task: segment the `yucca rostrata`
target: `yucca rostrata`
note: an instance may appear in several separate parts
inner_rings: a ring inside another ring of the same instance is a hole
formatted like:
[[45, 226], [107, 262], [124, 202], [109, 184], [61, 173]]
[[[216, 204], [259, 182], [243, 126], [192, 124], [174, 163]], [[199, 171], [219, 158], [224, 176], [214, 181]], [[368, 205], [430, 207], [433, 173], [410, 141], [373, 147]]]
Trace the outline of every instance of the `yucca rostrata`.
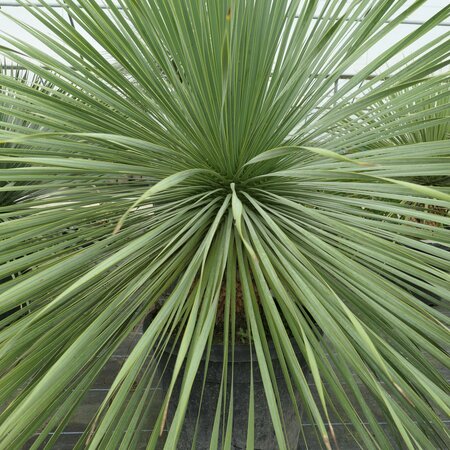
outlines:
[[[421, 242], [427, 239], [449, 244], [449, 231], [404, 218], [428, 219], [432, 214], [410, 203], [449, 207], [449, 186], [426, 186], [411, 182], [411, 177], [449, 174], [449, 148], [446, 141], [367, 147], [415, 128], [422, 113], [404, 115], [397, 92], [407, 89], [410, 98], [439, 97], [448, 84], [448, 32], [409, 53], [404, 51], [450, 15], [447, 6], [404, 38], [395, 40], [397, 26], [425, 2], [400, 0], [201, 0], [104, 0], [105, 9], [93, 0], [58, 0], [73, 19], [74, 27], [44, 0], [37, 7], [20, 0], [48, 31], [21, 26], [49, 48], [43, 52], [18, 36], [3, 36], [2, 54], [56, 86], [55, 93], [42, 93], [4, 75], [0, 83], [17, 94], [1, 98], [21, 118], [45, 127], [46, 132], [19, 131], [2, 135], [2, 143], [15, 143], [0, 150], [0, 162], [27, 164], [26, 168], [0, 169], [0, 176], [27, 190], [37, 181], [48, 191], [0, 211], [0, 276], [32, 269], [0, 287], [0, 313], [28, 301], [28, 313], [0, 331], [0, 401], [8, 405], [0, 416], [0, 448], [19, 449], [39, 430], [33, 447], [58, 448], [57, 438], [113, 351], [158, 303], [157, 314], [120, 371], [107, 396], [75, 448], [136, 449], [162, 372], [160, 354], [176, 340], [178, 358], [147, 448], [157, 448], [161, 428], [167, 427], [164, 449], [176, 449], [196, 373], [215, 339], [216, 317], [220, 311], [224, 354], [232, 356], [237, 343], [236, 321], [245, 319], [245, 337], [255, 352], [254, 370], [259, 369], [279, 449], [287, 448], [285, 422], [268, 345], [273, 345], [298, 414], [298, 426], [302, 436], [301, 415], [310, 419], [327, 448], [335, 447], [333, 423], [337, 414], [363, 449], [415, 448], [447, 448], [448, 434], [440, 414], [449, 412], [448, 385], [429, 360], [449, 364], [443, 347], [448, 337], [443, 309], [448, 303], [449, 253]], [[210, 448], [232, 446], [233, 402], [240, 394], [225, 356]], [[385, 277], [386, 272], [403, 280], [413, 279], [441, 298], [442, 309], [431, 309]], [[392, 36], [394, 43], [341, 86], [335, 83], [366, 52], [385, 36]], [[342, 123], [351, 146], [318, 145]], [[246, 447], [254, 448], [254, 405], [240, 418], [247, 429]], [[373, 120], [389, 118], [383, 127], [361, 127], [351, 120], [369, 109]], [[294, 342], [310, 367], [310, 383], [300, 365]], [[169, 422], [164, 412], [170, 400], [178, 406]], [[171, 396], [177, 378], [184, 379], [178, 399]], [[237, 290], [241, 289], [243, 308], [236, 309]], [[449, 225], [448, 216], [431, 217]], [[376, 102], [385, 102], [385, 108], [371, 108]], [[170, 295], [158, 302], [171, 285]], [[398, 120], [384, 113], [392, 109]]]

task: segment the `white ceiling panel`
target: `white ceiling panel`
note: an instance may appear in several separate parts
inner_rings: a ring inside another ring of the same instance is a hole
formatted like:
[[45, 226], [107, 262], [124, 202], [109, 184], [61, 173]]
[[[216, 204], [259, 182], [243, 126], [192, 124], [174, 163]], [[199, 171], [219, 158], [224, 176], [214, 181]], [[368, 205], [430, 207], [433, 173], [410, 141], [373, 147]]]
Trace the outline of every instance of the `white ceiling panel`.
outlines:
[[[424, 22], [435, 14], [448, 3], [446, 0], [429, 0], [408, 18], [408, 22], [397, 27], [396, 30], [381, 40], [368, 52], [348, 70], [348, 74], [353, 74], [366, 65], [390, 46], [404, 37], [418, 27], [420, 23]], [[17, 19], [21, 22], [39, 29], [44, 30], [44, 27], [29, 13], [14, 0], [0, 0], [0, 6], [1, 10]], [[0, 32], [6, 33], [22, 39], [26, 41], [31, 45], [36, 46], [41, 49], [45, 48], [40, 41], [27, 33], [11, 20], [0, 16]], [[426, 36], [418, 41], [411, 47], [407, 49], [388, 64], [396, 63], [401, 57], [414, 51], [424, 44], [443, 35], [450, 30], [450, 22], [444, 22], [440, 26], [436, 27]], [[61, 7], [57, 7], [58, 2], [54, 1], [50, 1], [48, 3], [54, 5], [58, 12], [68, 18], [67, 14]], [[0, 44], [5, 44], [0, 37]], [[407, 6], [414, 2], [411, 0], [407, 4]], [[97, 3], [104, 4], [101, 0]]]

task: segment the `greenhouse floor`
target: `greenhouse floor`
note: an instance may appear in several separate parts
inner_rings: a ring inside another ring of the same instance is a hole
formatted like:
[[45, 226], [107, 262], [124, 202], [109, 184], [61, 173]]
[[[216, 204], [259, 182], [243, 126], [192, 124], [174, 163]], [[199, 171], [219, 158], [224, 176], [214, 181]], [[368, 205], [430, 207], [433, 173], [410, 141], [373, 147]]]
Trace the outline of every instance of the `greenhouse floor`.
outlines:
[[[122, 344], [111, 358], [80, 406], [74, 414], [70, 422], [60, 437], [54, 449], [59, 450], [66, 450], [73, 449], [76, 443], [104, 399], [116, 375], [132, 349], [142, 334], [142, 330], [140, 326], [139, 329], [133, 332]], [[331, 412], [330, 416], [339, 448], [346, 450], [360, 450], [361, 448], [352, 436], [352, 427], [340, 420], [338, 412]], [[313, 450], [325, 448], [318, 441], [314, 425], [305, 418], [302, 427], [298, 450], [304, 449]], [[146, 448], [145, 441], [151, 430], [151, 426], [156, 419], [156, 415], [159, 410], [159, 405], [155, 405], [155, 415], [150, 415], [148, 419], [148, 429], [143, 434], [142, 450]], [[381, 427], [387, 430], [387, 424], [381, 418], [379, 408], [375, 401], [371, 402], [373, 412], [378, 419]], [[439, 370], [446, 379], [450, 381], [450, 369], [438, 365]], [[158, 389], [154, 398], [158, 404], [162, 399], [162, 390]], [[361, 390], [366, 400], [372, 397], [362, 384]], [[311, 387], [318, 400], [312, 381], [310, 380]], [[393, 448], [403, 449], [398, 447], [393, 441]], [[443, 419], [450, 427], [450, 420]], [[28, 445], [23, 448], [28, 449], [35, 438]], [[303, 442], [307, 442], [307, 447]]]

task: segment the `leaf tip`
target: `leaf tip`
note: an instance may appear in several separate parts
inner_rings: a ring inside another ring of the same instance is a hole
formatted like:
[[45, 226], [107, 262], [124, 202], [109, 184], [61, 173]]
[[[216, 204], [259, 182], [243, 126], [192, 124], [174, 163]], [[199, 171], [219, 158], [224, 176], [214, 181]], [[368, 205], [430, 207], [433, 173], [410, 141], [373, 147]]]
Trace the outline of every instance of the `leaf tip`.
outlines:
[[167, 403], [164, 410], [161, 424], [160, 431], [160, 435], [161, 437], [164, 431], [165, 425], [167, 420], [168, 410], [169, 402], [167, 402]]
[[122, 227], [122, 223], [120, 220], [116, 225], [112, 233], [112, 235], [117, 235]]

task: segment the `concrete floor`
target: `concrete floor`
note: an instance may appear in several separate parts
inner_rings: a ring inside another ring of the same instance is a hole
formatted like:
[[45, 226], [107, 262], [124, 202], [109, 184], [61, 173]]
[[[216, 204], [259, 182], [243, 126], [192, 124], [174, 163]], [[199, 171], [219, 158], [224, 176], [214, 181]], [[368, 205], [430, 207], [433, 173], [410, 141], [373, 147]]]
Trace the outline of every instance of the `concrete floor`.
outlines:
[[[73, 449], [78, 439], [97, 410], [102, 401], [105, 397], [111, 384], [127, 356], [141, 336], [142, 332], [140, 330], [132, 333], [126, 341], [119, 347], [87, 394], [82, 404], [73, 415], [70, 422], [53, 449], [60, 450], [66, 450]], [[352, 427], [341, 420], [337, 412], [333, 412], [331, 418], [340, 450], [356, 450], [361, 448], [352, 436]], [[315, 426], [306, 419], [302, 424], [300, 442], [298, 450], [308, 449], [313, 450], [325, 448], [317, 438]], [[380, 426], [387, 430], [387, 425], [383, 420], [376, 402], [372, 401], [372, 410], [376, 416], [378, 412]], [[444, 367], [438, 367], [446, 379], [450, 381], [450, 371]], [[159, 402], [162, 398], [161, 391], [155, 391], [155, 401]], [[362, 390], [366, 399], [370, 402], [371, 396], [362, 386]], [[146, 449], [144, 442], [149, 433], [144, 433], [142, 449]], [[151, 428], [151, 424], [157, 417], [149, 417], [149, 429]], [[403, 449], [403, 447], [393, 443], [393, 448]], [[155, 415], [159, 408], [155, 407]], [[445, 420], [448, 424], [450, 421]], [[25, 449], [29, 448], [28, 444]]]

